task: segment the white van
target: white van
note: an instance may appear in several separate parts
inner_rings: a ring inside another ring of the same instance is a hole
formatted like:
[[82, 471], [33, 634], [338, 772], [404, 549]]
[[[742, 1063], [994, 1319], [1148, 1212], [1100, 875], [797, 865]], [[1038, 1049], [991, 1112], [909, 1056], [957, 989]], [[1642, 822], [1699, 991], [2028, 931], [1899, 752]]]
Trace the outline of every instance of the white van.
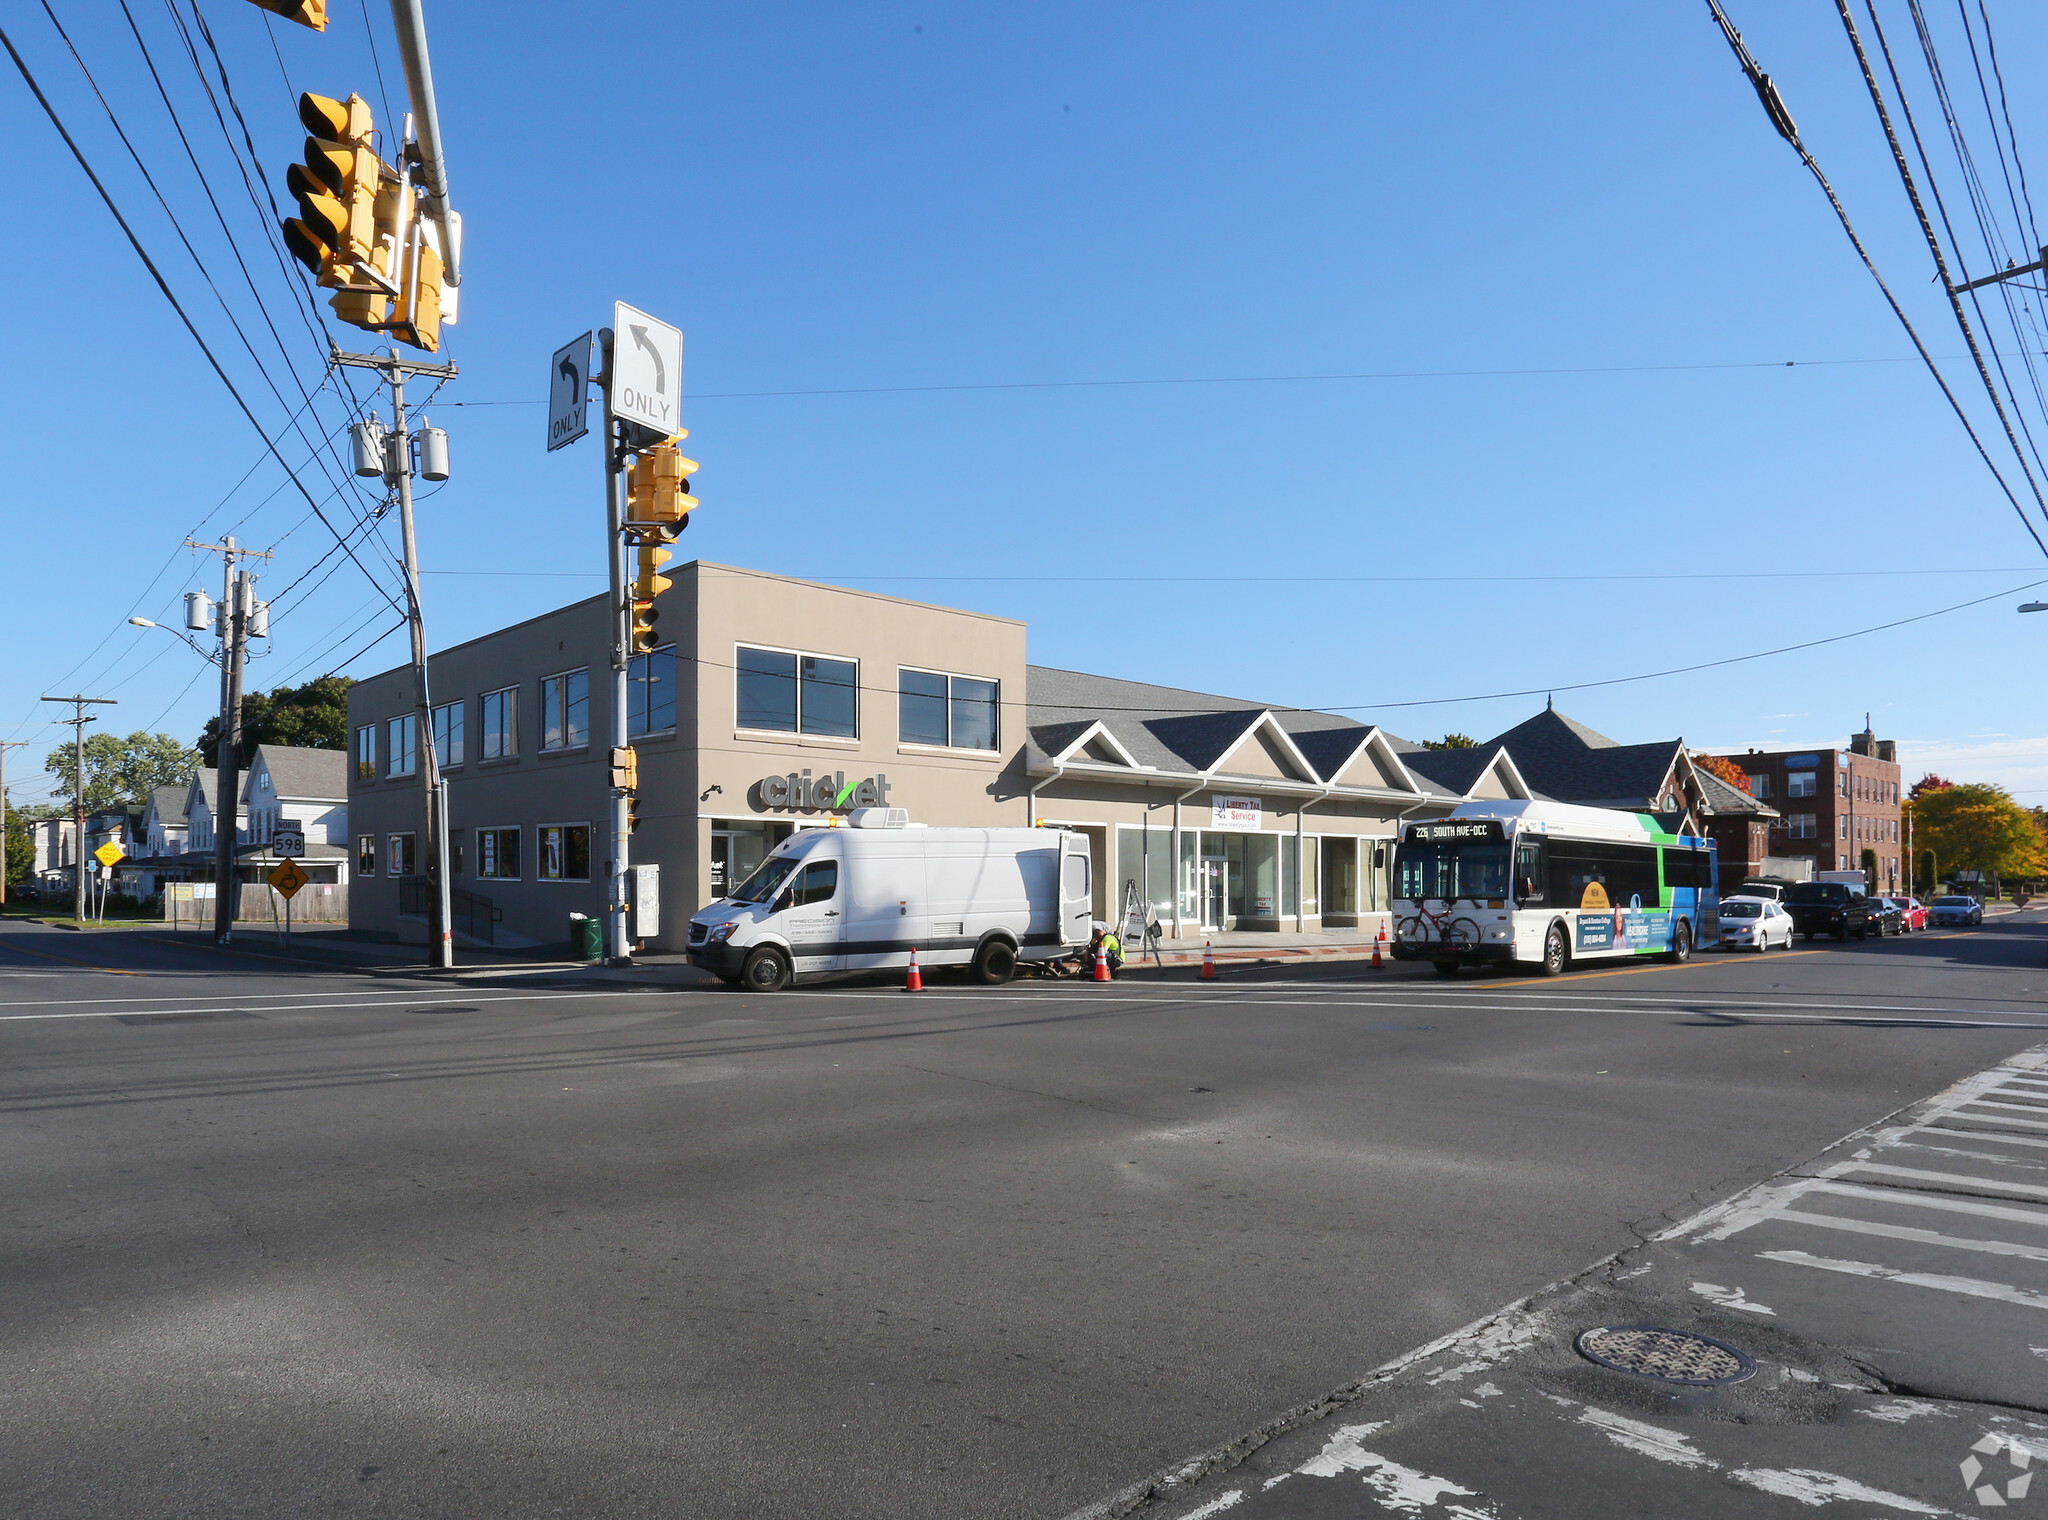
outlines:
[[993, 985], [1009, 981], [1018, 960], [1054, 960], [1087, 943], [1092, 928], [1090, 857], [1086, 837], [1060, 830], [1036, 828], [981, 829], [910, 826], [902, 809], [874, 807], [853, 810], [844, 828], [806, 829], [783, 841], [733, 893], [692, 916], [689, 934], [690, 960], [729, 983], [767, 992], [803, 980], [906, 967], [914, 949], [921, 967], [970, 966], [975, 979]]

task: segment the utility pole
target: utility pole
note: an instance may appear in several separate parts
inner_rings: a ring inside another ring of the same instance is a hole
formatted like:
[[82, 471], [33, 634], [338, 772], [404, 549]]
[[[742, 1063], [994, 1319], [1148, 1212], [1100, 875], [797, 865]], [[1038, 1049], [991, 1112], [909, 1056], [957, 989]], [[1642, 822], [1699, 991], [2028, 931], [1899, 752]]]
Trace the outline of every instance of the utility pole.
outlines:
[[97, 720], [96, 716], [84, 712], [87, 705], [118, 705], [116, 699], [96, 699], [76, 695], [68, 697], [44, 696], [41, 700], [74, 704], [75, 718], [59, 721], [74, 725], [75, 820], [76, 836], [74, 848], [74, 918], [80, 924], [85, 921], [86, 883], [84, 860], [85, 822], [86, 818], [83, 755], [84, 724]]
[[7, 808], [5, 778], [5, 750], [11, 747], [25, 747], [29, 741], [0, 741], [0, 906], [6, 903], [7, 864], [6, 833]]
[[238, 904], [239, 885], [236, 860], [243, 679], [249, 619], [254, 610], [254, 575], [236, 568], [238, 559], [271, 557], [271, 552], [241, 548], [231, 535], [218, 545], [186, 540], [187, 547], [221, 553], [223, 562], [223, 592], [215, 618], [221, 645], [222, 687], [216, 758], [214, 895], [215, 899], [215, 942], [223, 947], [230, 943]]
[[[448, 380], [460, 373], [455, 365], [423, 363], [405, 359], [395, 347], [385, 356], [352, 354], [334, 348], [330, 357], [337, 365], [375, 370], [391, 388], [393, 427], [382, 435], [383, 479], [396, 489], [401, 521], [408, 622], [415, 681], [415, 756], [421, 784], [427, 868], [435, 883], [430, 930], [430, 963], [437, 967], [453, 967], [447, 795], [432, 732], [432, 711], [422, 611], [412, 492], [412, 438], [405, 408], [405, 381], [414, 374]], [[429, 479], [446, 479], [445, 437], [431, 428], [421, 433], [426, 457], [424, 472]], [[357, 426], [375, 433], [375, 417]]]

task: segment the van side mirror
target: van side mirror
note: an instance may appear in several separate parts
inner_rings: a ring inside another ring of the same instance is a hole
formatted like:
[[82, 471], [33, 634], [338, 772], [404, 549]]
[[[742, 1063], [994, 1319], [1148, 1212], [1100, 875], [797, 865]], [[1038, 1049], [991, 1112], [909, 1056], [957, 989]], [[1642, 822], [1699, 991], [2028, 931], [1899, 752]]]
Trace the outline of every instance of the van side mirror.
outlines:
[[774, 900], [771, 911], [778, 912], [786, 911], [794, 905], [794, 890], [785, 888]]
[[1374, 848], [1373, 857], [1373, 865], [1376, 869], [1385, 867], [1386, 861], [1386, 853], [1384, 845]]
[[1525, 876], [1519, 879], [1518, 896], [1527, 899], [1533, 899], [1539, 895], [1539, 890], [1535, 878], [1530, 876]]

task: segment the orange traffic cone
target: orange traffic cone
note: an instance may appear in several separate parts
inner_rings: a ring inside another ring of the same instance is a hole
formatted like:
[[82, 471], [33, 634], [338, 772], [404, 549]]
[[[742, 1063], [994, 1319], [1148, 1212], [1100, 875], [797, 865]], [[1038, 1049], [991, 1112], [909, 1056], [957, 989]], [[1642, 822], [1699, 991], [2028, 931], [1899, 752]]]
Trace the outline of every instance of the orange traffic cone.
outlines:
[[1111, 980], [1107, 962], [1106, 949], [1098, 944], [1095, 956], [1092, 980], [1099, 982], [1107, 982]]
[[1382, 944], [1385, 939], [1385, 932], [1382, 928], [1376, 937], [1370, 963], [1373, 969], [1383, 969]]
[[1218, 975], [1214, 960], [1212, 942], [1205, 941], [1204, 956], [1200, 975], [1200, 979], [1217, 979]]
[[917, 951], [913, 948], [910, 955], [905, 988], [906, 992], [921, 992], [923, 989], [921, 976], [917, 960]]

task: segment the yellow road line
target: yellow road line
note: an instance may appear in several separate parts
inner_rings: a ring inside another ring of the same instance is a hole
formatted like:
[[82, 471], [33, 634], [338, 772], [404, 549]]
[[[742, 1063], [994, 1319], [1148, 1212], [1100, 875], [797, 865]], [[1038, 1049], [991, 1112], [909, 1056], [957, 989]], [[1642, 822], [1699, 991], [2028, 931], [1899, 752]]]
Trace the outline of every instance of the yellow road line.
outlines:
[[42, 958], [48, 960], [108, 974], [138, 976], [147, 974], [139, 971], [110, 968], [45, 951], [34, 949], [13, 943], [10, 938], [0, 937], [0, 948]]
[[[1556, 986], [1570, 981], [1596, 979], [1618, 975], [1646, 974], [1660, 972], [1673, 972], [1699, 966], [1704, 963], [1696, 957], [1682, 965], [1665, 963], [1627, 966], [1602, 971], [1570, 972], [1556, 978], [1549, 978], [1513, 985], [1502, 990], [1520, 990]], [[1758, 957], [1759, 963], [1772, 963], [1781, 958], [1825, 954], [1830, 952], [1818, 949], [1781, 951], [1775, 956]], [[1741, 963], [1746, 963], [1749, 958], [1745, 956]]]

